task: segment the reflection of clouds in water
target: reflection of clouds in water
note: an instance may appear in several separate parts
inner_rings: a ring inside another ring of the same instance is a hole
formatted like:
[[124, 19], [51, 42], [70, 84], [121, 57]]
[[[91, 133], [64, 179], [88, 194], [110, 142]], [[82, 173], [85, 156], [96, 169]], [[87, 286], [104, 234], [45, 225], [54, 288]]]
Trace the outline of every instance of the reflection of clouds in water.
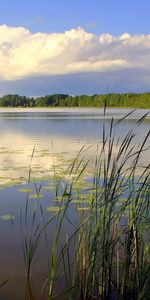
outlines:
[[36, 145], [33, 144], [31, 138], [22, 134], [17, 134], [9, 133], [1, 136], [1, 145], [4, 145], [0, 149], [0, 184], [8, 183], [10, 180], [19, 178], [23, 180], [23, 178], [28, 178], [29, 170], [31, 162], [31, 156], [35, 145], [35, 149], [32, 161], [32, 176], [40, 178], [54, 173], [54, 165], [57, 172], [63, 163], [65, 167], [64, 159], [66, 158], [68, 159], [76, 155], [83, 145], [79, 142], [77, 142], [65, 139], [55, 140], [50, 139], [46, 142], [45, 140], [37, 141]]
[[[18, 183], [25, 182], [27, 179], [29, 174], [29, 170], [31, 162], [31, 156], [35, 145], [35, 149], [32, 161], [32, 178], [45, 178], [54, 174], [54, 166], [57, 173], [61, 173], [66, 170], [70, 163], [71, 159], [75, 158], [80, 151], [83, 146], [80, 156], [81, 157], [94, 159], [96, 154], [100, 153], [102, 147], [102, 143], [99, 143], [97, 149], [97, 142], [93, 143], [93, 141], [79, 141], [68, 138], [62, 139], [54, 139], [50, 138], [46, 140], [43, 136], [41, 139], [36, 139], [36, 143], [34, 146], [34, 137], [28, 136], [24, 134], [12, 132], [8, 134], [2, 134], [1, 136], [0, 159], [0, 185], [11, 183], [17, 183], [16, 179], [19, 180]], [[119, 144], [113, 146], [113, 156], [117, 154], [119, 150]], [[145, 162], [149, 162], [149, 151], [146, 151], [143, 156]], [[105, 148], [106, 154], [106, 158], [108, 151], [108, 144], [107, 143]]]

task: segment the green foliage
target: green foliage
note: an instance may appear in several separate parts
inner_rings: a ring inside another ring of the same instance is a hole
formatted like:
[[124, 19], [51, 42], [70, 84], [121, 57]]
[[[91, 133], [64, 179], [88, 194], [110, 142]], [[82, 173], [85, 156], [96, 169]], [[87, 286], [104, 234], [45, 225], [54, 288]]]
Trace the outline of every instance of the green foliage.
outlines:
[[0, 107], [49, 107], [53, 106], [76, 107], [103, 107], [105, 102], [107, 103], [107, 107], [131, 107], [146, 108], [150, 108], [150, 93], [137, 94], [135, 93], [118, 94], [112, 93], [113, 94], [102, 95], [96, 94], [91, 96], [87, 95], [70, 96], [67, 94], [58, 94], [48, 95], [41, 97], [36, 98], [16, 95], [6, 95], [0, 98]]
[[11, 214], [12, 215], [5, 215], [1, 216], [1, 219], [6, 221], [10, 221], [14, 220], [15, 217]]
[[[95, 159], [85, 159], [89, 145], [82, 147], [65, 171], [66, 179], [57, 176], [56, 168], [54, 164], [54, 185], [44, 186], [52, 189], [48, 195], [48, 201], [40, 200], [42, 184], [38, 185], [34, 182], [36, 193], [29, 196], [30, 189], [20, 188], [18, 192], [27, 192], [27, 199], [20, 213], [20, 222], [24, 262], [26, 267], [27, 285], [30, 296], [24, 298], [35, 300], [37, 296], [32, 287], [32, 279], [36, 280], [34, 266], [38, 265], [38, 274], [42, 274], [40, 267], [47, 263], [47, 267], [44, 272], [44, 277], [40, 276], [42, 283], [41, 295], [39, 299], [64, 299], [68, 300], [117, 299], [148, 300], [150, 295], [150, 236], [148, 235], [150, 227], [150, 167], [149, 160], [144, 163], [141, 159], [149, 150], [149, 143], [150, 131], [136, 144], [139, 125], [145, 120], [146, 114], [138, 120], [130, 130], [118, 140], [116, 133], [116, 128], [129, 114], [118, 121], [111, 120], [109, 128], [107, 128], [104, 120], [103, 131], [103, 138], [94, 155]], [[0, 219], [13, 222], [14, 216], [12, 211], [12, 215], [2, 215]], [[31, 165], [29, 171], [29, 185], [31, 178]], [[39, 280], [33, 284], [37, 289]], [[46, 251], [44, 257], [40, 247]], [[34, 148], [31, 157], [31, 163], [34, 156]], [[29, 201], [30, 197], [39, 201]], [[4, 281], [0, 286], [4, 285], [8, 281]]]

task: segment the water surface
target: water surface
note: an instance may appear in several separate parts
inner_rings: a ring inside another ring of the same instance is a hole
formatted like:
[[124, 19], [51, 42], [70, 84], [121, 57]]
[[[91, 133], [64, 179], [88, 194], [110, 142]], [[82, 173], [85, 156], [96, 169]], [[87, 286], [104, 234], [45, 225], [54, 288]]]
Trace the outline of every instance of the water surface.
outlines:
[[[50, 207], [54, 205], [53, 192], [53, 184], [54, 172], [58, 176], [65, 176], [65, 172], [72, 160], [83, 146], [83, 156], [87, 159], [94, 159], [97, 145], [101, 146], [104, 121], [103, 109], [60, 109], [56, 108], [52, 109], [0, 109], [0, 213], [1, 217], [0, 222], [0, 264], [1, 268], [0, 275], [0, 284], [6, 280], [9, 282], [0, 289], [0, 296], [3, 300], [12, 299], [10, 300], [24, 299], [22, 295], [26, 288], [25, 272], [22, 251], [22, 241], [20, 229], [20, 213], [26, 202], [27, 194], [18, 190], [22, 189], [31, 188], [30, 206], [34, 208], [38, 200], [34, 196], [36, 193], [36, 186], [42, 185], [42, 200], [40, 200], [45, 208]], [[135, 146], [139, 144], [140, 140], [145, 136], [150, 128], [150, 117], [148, 116], [144, 122], [139, 127], [135, 127], [136, 122], [149, 111], [143, 110], [137, 110], [130, 115], [114, 128], [116, 136], [120, 139], [119, 144], [123, 136], [132, 128], [137, 135], [134, 140]], [[121, 118], [122, 118], [132, 110], [118, 109], [108, 109], [105, 118], [105, 129], [109, 131], [111, 117], [114, 117], [114, 124]], [[35, 262], [35, 272], [36, 282], [41, 282], [41, 278], [46, 276], [47, 267], [44, 260]], [[150, 150], [144, 155], [144, 162], [148, 165]], [[70, 218], [76, 222], [76, 215], [71, 208], [70, 213]], [[7, 215], [14, 216], [9, 220], [4, 220]], [[87, 174], [90, 178], [90, 170], [88, 169]], [[66, 226], [70, 231], [69, 224], [66, 222]], [[38, 295], [40, 300], [40, 292], [37, 291]], [[28, 185], [29, 176], [31, 180]], [[46, 210], [44, 214], [49, 214]]]

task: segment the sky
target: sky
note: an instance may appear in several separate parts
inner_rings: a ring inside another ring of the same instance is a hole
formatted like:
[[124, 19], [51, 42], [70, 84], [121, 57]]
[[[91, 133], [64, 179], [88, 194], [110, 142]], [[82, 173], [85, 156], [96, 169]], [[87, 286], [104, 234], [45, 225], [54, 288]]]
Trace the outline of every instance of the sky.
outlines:
[[110, 92], [145, 92], [150, 91], [150, 1], [146, 0], [82, 0], [71, 1], [67, 0], [35, 0], [0, 0], [0, 95], [11, 93], [32, 96], [44, 95], [54, 93], [85, 94], [90, 94]]

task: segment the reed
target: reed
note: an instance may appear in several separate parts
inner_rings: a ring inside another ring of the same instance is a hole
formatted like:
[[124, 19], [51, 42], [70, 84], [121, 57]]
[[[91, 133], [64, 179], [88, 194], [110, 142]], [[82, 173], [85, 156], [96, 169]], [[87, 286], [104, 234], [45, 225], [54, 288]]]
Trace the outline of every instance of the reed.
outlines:
[[[24, 258], [27, 272], [27, 278], [31, 276], [32, 263], [41, 238], [46, 233], [47, 240], [52, 233], [49, 229], [49, 224], [54, 221], [53, 232], [53, 239], [49, 246], [49, 273], [43, 285], [42, 293], [48, 296], [46, 299], [67, 299], [71, 300], [75, 299], [79, 300], [102, 299], [136, 299], [142, 300], [150, 298], [150, 269], [149, 265], [150, 261], [150, 241], [148, 233], [150, 226], [150, 164], [143, 165], [141, 158], [149, 149], [149, 140], [150, 132], [148, 132], [137, 147], [135, 142], [136, 134], [140, 125], [145, 119], [147, 114], [137, 121], [132, 129], [123, 137], [118, 138], [116, 135], [116, 129], [125, 117], [117, 122], [111, 119], [108, 132], [105, 127], [105, 121], [106, 109], [104, 109], [104, 116], [103, 137], [101, 142], [97, 146], [94, 165], [90, 160], [84, 160], [84, 156], [86, 151], [85, 147], [81, 149], [76, 157], [68, 168], [68, 179], [61, 184], [61, 179], [55, 175], [56, 190], [53, 196], [61, 196], [58, 213], [54, 214], [48, 221], [44, 221], [43, 209], [40, 205], [35, 208], [32, 218], [32, 232], [27, 231], [29, 202], [28, 197], [26, 204], [24, 218], [22, 212], [21, 219], [22, 229]], [[85, 203], [87, 201], [87, 206], [82, 205], [78, 207], [77, 221], [75, 225], [69, 217], [69, 214], [75, 195], [76, 186], [90, 164], [92, 165], [91, 171], [92, 183], [92, 187], [88, 188], [83, 195]], [[64, 233], [64, 225], [67, 219], [72, 230]], [[58, 279], [63, 282], [63, 286], [58, 293]], [[40, 190], [36, 187], [37, 195], [41, 189], [40, 185]], [[76, 175], [73, 180], [71, 174]]]

